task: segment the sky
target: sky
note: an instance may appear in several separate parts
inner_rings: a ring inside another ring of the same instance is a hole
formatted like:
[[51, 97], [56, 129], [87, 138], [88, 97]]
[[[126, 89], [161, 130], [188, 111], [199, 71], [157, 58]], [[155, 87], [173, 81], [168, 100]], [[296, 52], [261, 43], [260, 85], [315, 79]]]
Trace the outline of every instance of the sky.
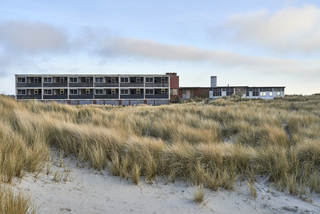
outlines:
[[180, 87], [197, 86], [210, 87], [210, 76], [217, 76], [217, 86], [285, 86], [286, 94], [301, 94], [305, 95], [320, 93], [320, 2], [316, 0], [231, 0], [227, 1], [215, 0], [164, 0], [160, 1], [148, 0], [86, 1], [66, 0], [45, 1], [37, 0], [20, 1], [12, 0], [8, 1], [0, 0], [0, 94], [15, 94], [14, 74], [163, 74], [167, 72], [176, 72], [180, 77]]

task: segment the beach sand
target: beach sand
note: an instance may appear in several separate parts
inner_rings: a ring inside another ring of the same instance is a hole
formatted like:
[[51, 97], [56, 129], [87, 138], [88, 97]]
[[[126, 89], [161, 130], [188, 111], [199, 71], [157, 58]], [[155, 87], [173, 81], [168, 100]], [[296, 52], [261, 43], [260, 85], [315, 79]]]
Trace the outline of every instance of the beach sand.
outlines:
[[[254, 199], [251, 193], [246, 181], [240, 181], [236, 182], [232, 191], [221, 189], [214, 191], [205, 188], [206, 194], [205, 202], [199, 204], [193, 201], [194, 192], [197, 187], [192, 186], [186, 181], [169, 182], [166, 186], [166, 177], [158, 177], [152, 183], [144, 181], [142, 176], [138, 185], [135, 185], [132, 181], [113, 176], [108, 170], [100, 172], [87, 166], [77, 167], [76, 161], [71, 158], [63, 158], [63, 166], [60, 167], [60, 160], [56, 158], [51, 168], [51, 172], [48, 176], [45, 169], [35, 178], [35, 174], [27, 174], [21, 179], [15, 179], [15, 187], [20, 190], [31, 196], [35, 202], [39, 207], [39, 213], [152, 213], [174, 213], [178, 214], [189, 213], [241, 213], [245, 214], [252, 213], [320, 213], [320, 200], [319, 195], [310, 194], [308, 200], [312, 199], [311, 203], [294, 196], [281, 192], [277, 191], [268, 185], [262, 177], [256, 184], [257, 198]], [[56, 174], [56, 180], [62, 181], [53, 181]]]

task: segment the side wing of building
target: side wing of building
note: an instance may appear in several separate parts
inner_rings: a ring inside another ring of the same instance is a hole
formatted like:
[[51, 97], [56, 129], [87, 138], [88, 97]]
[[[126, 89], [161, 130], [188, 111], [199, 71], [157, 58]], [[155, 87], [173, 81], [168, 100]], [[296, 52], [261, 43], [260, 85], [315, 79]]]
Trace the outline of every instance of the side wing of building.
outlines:
[[228, 86], [226, 87], [217, 87], [213, 88], [210, 92], [210, 98], [215, 98], [225, 96], [232, 96], [232, 94], [235, 94], [244, 98], [250, 98], [248, 99], [255, 98], [268, 99], [272, 99], [278, 97], [284, 97], [285, 95], [285, 87], [283, 86], [278, 86], [260, 87], [256, 87], [240, 86], [242, 87], [236, 86]]

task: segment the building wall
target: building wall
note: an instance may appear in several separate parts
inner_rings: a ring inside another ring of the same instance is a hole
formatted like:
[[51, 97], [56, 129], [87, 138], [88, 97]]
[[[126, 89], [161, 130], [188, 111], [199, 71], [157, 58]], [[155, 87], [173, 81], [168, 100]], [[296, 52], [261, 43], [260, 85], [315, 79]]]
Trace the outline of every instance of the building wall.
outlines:
[[[128, 105], [147, 104], [147, 100], [151, 100], [153, 105], [169, 103], [170, 95], [170, 76], [166, 75], [93, 75], [71, 75], [67, 74], [63, 75], [25, 75], [15, 75], [16, 99], [19, 100], [42, 100], [46, 102], [56, 101], [61, 103], [65, 103], [77, 105], [82, 104], [111, 104]], [[128, 78], [129, 82], [121, 82], [123, 78]], [[41, 94], [33, 94], [35, 90], [43, 92]], [[122, 94], [122, 89], [129, 91]], [[150, 89], [152, 96], [144, 93], [150, 93]], [[77, 80], [72, 80], [73, 78], [77, 78]], [[159, 102], [154, 101], [159, 100]]]
[[253, 99], [257, 98], [264, 99], [272, 99], [276, 97], [284, 97], [285, 95], [285, 87], [219, 87], [211, 89], [215, 91], [220, 91], [221, 96], [214, 95], [214, 92], [212, 91], [209, 92], [210, 96], [209, 97], [214, 99], [219, 97], [228, 96], [232, 96], [233, 92], [237, 94], [237, 89], [242, 89], [244, 93], [242, 97], [244, 98]]
[[209, 87], [208, 89], [204, 89], [198, 88], [200, 89], [194, 89], [194, 97], [196, 97], [209, 98]]
[[179, 97], [183, 99], [193, 98], [196, 97], [209, 98], [209, 94], [210, 88], [180, 88], [179, 91]]
[[179, 97], [179, 76], [177, 76], [177, 73], [167, 73], [165, 74], [170, 76], [170, 99], [175, 99]]

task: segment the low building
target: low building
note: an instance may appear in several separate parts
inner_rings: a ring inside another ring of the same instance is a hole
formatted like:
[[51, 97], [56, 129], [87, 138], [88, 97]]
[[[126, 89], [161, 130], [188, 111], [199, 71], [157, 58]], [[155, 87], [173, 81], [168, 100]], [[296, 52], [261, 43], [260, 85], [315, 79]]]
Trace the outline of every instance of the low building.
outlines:
[[209, 92], [211, 88], [209, 87], [180, 87], [179, 90], [179, 97], [183, 99], [194, 98], [194, 97], [209, 98]]
[[211, 89], [209, 97], [214, 99], [220, 97], [227, 96], [231, 96], [235, 94], [243, 98], [249, 98], [249, 99], [253, 98], [272, 99], [276, 97], [284, 97], [285, 93], [285, 87], [283, 86], [269, 86], [259, 87], [239, 86], [226, 86], [222, 87], [216, 87]]
[[249, 99], [253, 98], [272, 99], [276, 97], [285, 97], [285, 86], [263, 86], [259, 87], [239, 86], [217, 86], [217, 76], [211, 76], [211, 87], [179, 87], [179, 97], [182, 99], [194, 98], [195, 97], [208, 98], [217, 99], [215, 98], [226, 96], [226, 97], [231, 96], [235, 94], [244, 98], [249, 98]]
[[44, 102], [54, 101], [76, 105], [83, 104], [97, 104], [120, 105], [136, 105], [140, 104], [157, 105], [169, 103], [170, 95], [170, 75], [135, 75], [131, 74], [125, 75], [107, 75], [99, 74], [95, 75], [85, 74], [80, 75], [72, 74], [57, 75], [33, 74], [23, 75], [25, 74], [15, 74], [16, 88], [16, 100], [40, 100]]

